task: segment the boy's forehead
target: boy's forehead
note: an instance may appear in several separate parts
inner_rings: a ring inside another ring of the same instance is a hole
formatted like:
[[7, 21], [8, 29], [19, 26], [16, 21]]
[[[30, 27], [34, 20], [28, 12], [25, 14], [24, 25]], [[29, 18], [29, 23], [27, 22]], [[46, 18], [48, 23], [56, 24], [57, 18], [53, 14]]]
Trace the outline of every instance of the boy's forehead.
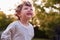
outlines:
[[24, 5], [23, 7], [25, 8], [29, 8], [27, 7], [32, 8], [32, 6], [28, 6]]

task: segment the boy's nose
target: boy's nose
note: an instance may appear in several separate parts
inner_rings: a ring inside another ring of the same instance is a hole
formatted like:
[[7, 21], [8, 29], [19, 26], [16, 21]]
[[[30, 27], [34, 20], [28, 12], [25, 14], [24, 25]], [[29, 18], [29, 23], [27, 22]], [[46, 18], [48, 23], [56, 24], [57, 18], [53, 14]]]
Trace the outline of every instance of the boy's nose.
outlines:
[[28, 9], [28, 12], [31, 12], [31, 9]]

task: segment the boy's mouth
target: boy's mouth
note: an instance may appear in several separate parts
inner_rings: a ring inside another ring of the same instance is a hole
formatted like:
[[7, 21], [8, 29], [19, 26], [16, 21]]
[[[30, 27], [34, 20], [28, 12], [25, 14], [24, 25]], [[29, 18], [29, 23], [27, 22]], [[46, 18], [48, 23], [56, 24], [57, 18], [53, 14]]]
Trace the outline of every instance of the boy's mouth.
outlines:
[[32, 15], [32, 13], [27, 13], [27, 15]]

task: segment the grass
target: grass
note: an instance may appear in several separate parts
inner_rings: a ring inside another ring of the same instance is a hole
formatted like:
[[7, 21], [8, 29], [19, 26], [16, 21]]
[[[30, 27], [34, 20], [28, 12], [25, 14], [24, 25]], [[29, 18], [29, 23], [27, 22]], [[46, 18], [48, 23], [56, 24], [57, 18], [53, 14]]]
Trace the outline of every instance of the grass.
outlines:
[[50, 40], [48, 39], [42, 39], [35, 38], [35, 39], [32, 40]]

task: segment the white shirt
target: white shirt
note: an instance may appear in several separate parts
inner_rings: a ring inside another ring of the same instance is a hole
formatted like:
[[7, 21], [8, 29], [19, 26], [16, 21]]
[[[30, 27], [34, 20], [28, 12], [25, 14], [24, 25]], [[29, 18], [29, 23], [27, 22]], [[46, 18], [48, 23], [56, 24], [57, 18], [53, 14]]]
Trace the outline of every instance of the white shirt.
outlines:
[[2, 32], [1, 39], [4, 40], [32, 40], [32, 39], [34, 35], [34, 31], [33, 27], [29, 22], [29, 26], [27, 27], [24, 26], [21, 22], [17, 21], [16, 21], [12, 23], [11, 23], [3, 33]]

